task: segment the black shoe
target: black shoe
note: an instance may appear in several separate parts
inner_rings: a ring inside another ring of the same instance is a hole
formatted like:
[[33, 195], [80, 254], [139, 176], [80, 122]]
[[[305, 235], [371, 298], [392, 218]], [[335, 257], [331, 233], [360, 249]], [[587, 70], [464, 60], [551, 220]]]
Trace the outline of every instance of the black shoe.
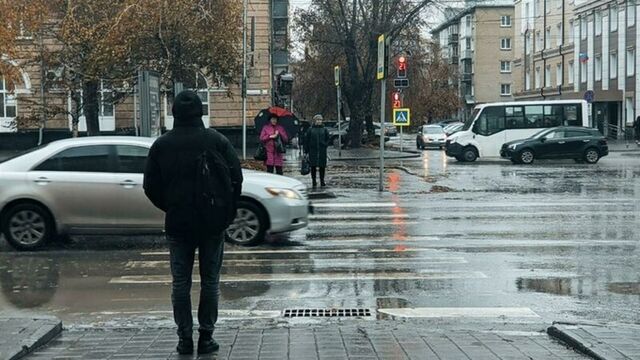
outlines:
[[182, 355], [193, 354], [194, 350], [194, 346], [193, 339], [191, 338], [180, 338], [177, 346], [176, 349], [177, 353]]
[[321, 187], [323, 187], [323, 188], [327, 186], [325, 182], [321, 182]]
[[219, 344], [212, 338], [211, 334], [201, 334], [201, 335], [198, 341], [198, 354], [208, 354], [217, 351], [219, 348]]
[[312, 188], [315, 188], [313, 189], [317, 188], [317, 183], [313, 182], [315, 183], [312, 183]]

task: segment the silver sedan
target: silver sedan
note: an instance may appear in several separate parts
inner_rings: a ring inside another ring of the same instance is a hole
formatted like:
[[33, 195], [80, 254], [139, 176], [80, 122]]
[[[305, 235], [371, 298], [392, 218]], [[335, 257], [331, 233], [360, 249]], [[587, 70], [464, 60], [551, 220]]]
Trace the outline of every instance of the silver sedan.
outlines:
[[[0, 228], [6, 240], [14, 247], [24, 250], [36, 249], [59, 234], [158, 234], [164, 231], [164, 213], [154, 207], [146, 197], [142, 188], [144, 166], [148, 152], [155, 139], [134, 137], [88, 137], [57, 141], [6, 160], [0, 164]], [[228, 241], [247, 245], [261, 242], [267, 232], [276, 233], [291, 231], [307, 226], [310, 204], [306, 197], [306, 186], [297, 180], [281, 176], [244, 170], [243, 191], [236, 219], [225, 234]]]

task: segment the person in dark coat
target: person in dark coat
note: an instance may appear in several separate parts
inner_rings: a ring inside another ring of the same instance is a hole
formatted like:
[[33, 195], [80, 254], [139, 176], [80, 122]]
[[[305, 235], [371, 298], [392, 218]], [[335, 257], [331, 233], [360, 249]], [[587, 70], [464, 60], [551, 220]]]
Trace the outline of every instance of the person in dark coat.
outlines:
[[319, 168], [320, 180], [321, 187], [326, 187], [325, 178], [325, 172], [327, 164], [327, 150], [330, 140], [330, 135], [328, 130], [324, 127], [322, 115], [318, 114], [313, 117], [314, 125], [306, 131], [305, 152], [309, 157], [309, 163], [311, 168], [312, 186], [317, 187], [316, 175]]
[[202, 120], [202, 103], [198, 95], [191, 91], [184, 91], [176, 96], [172, 109], [175, 121], [173, 129], [157, 139], [150, 149], [144, 175], [144, 192], [155, 206], [165, 212], [165, 230], [169, 246], [172, 277], [172, 292], [171, 297], [179, 342], [177, 348], [179, 354], [193, 354], [193, 324], [190, 295], [195, 252], [198, 248], [199, 271], [201, 280], [200, 298], [198, 312], [199, 328], [198, 353], [205, 354], [218, 350], [219, 346], [212, 336], [218, 315], [219, 281], [223, 257], [224, 239], [223, 233], [211, 233], [205, 219], [195, 210], [193, 189], [196, 181], [198, 158], [206, 149], [220, 154], [229, 168], [234, 197], [237, 203], [241, 193], [243, 178], [239, 160], [235, 151], [228, 139], [213, 129], [205, 129]]
[[635, 138], [636, 142], [640, 145], [640, 116], [638, 116], [635, 120], [634, 124]]

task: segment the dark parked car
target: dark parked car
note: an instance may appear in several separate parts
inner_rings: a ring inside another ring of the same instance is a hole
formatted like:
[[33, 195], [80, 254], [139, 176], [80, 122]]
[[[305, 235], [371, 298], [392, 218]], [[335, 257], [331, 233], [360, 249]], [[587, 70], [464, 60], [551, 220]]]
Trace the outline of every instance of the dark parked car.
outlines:
[[577, 162], [586, 162], [592, 164], [596, 164], [601, 157], [608, 155], [608, 147], [606, 138], [596, 129], [581, 127], [555, 127], [557, 128], [546, 129], [537, 133], [530, 138], [512, 141], [504, 144], [501, 149], [500, 154], [503, 158], [508, 158], [514, 163], [532, 164], [535, 159], [573, 159]]

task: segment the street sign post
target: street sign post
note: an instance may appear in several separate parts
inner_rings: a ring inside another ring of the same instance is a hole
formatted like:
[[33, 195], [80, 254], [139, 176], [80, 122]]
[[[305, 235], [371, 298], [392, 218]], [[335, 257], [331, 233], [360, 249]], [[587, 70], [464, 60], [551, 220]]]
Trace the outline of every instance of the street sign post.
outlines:
[[381, 83], [381, 91], [380, 120], [381, 127], [380, 128], [380, 137], [379, 141], [380, 145], [380, 158], [379, 181], [379, 190], [381, 193], [384, 189], [384, 134], [385, 124], [386, 106], [385, 102], [387, 94], [386, 93], [386, 62], [387, 50], [390, 40], [383, 34], [378, 37], [378, 51], [377, 74], [377, 78]]
[[340, 70], [340, 66], [334, 66], [334, 78], [337, 91], [337, 109], [338, 131], [338, 154], [341, 158], [342, 141], [341, 130], [341, 92], [340, 81], [341, 77]]

